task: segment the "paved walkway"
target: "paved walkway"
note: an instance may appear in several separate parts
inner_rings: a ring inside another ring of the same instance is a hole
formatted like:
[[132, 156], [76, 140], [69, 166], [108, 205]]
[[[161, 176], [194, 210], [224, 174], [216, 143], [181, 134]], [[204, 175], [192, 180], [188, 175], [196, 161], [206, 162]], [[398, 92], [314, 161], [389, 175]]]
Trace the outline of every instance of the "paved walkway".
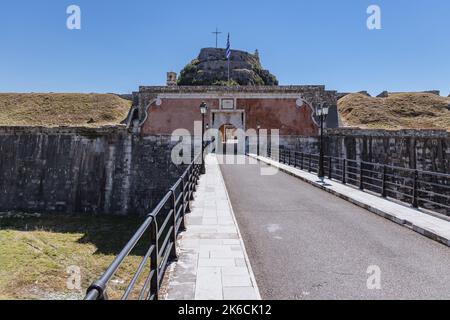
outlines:
[[256, 158], [300, 179], [337, 196], [351, 202], [385, 218], [389, 219], [396, 223], [407, 227], [421, 234], [450, 247], [450, 222], [431, 215], [418, 210], [383, 198], [340, 183], [333, 180], [325, 179], [325, 187], [317, 182], [317, 175], [280, 163], [268, 158], [251, 155], [252, 158]]
[[220, 169], [215, 155], [207, 155], [207, 173], [201, 177], [192, 212], [186, 218], [187, 231], [181, 235], [179, 242], [179, 260], [169, 272], [169, 281], [165, 300], [259, 300], [260, 296], [238, 227], [233, 213]]
[[[449, 282], [450, 248], [333, 195], [283, 172], [268, 176], [261, 175], [262, 162], [256, 165], [222, 165], [222, 171], [237, 220], [239, 224], [261, 294], [264, 299], [450, 299]], [[363, 198], [371, 195], [364, 194]]]

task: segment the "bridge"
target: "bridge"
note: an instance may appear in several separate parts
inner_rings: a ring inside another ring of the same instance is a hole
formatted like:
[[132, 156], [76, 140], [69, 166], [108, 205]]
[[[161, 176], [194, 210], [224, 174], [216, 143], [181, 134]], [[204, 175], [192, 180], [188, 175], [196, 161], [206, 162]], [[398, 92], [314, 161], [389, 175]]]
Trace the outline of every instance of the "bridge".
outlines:
[[[135, 276], [124, 292], [123, 299], [214, 300], [297, 299], [449, 299], [450, 231], [450, 219], [442, 214], [424, 209], [430, 201], [446, 210], [446, 200], [439, 203], [425, 198], [424, 193], [433, 193], [432, 182], [424, 178], [434, 173], [411, 171], [410, 175], [398, 172], [401, 168], [381, 166], [377, 164], [359, 163], [359, 169], [347, 159], [326, 158], [328, 178], [322, 182], [317, 180], [317, 156], [282, 150], [273, 155], [269, 150], [268, 155], [222, 156], [210, 153], [206, 158], [206, 174], [201, 175], [201, 165], [194, 161], [167, 195], [103, 276], [88, 289], [87, 300], [107, 299], [107, 288], [117, 269], [140, 239], [149, 232], [151, 240]], [[393, 180], [400, 182], [400, 187], [393, 186]], [[450, 178], [439, 174], [438, 178]]]

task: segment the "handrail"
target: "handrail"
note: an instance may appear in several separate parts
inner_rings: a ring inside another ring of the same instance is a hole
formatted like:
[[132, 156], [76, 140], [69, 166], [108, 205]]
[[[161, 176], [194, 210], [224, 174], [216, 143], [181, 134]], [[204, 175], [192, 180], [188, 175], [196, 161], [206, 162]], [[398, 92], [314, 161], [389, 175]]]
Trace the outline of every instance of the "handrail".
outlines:
[[[122, 297], [123, 300], [128, 299], [137, 284], [138, 280], [145, 268], [145, 264], [150, 261], [150, 270], [138, 297], [139, 300], [157, 300], [160, 285], [169, 262], [177, 258], [176, 247], [177, 236], [184, 228], [184, 218], [186, 214], [190, 212], [190, 202], [198, 184], [201, 168], [201, 153], [192, 162], [173, 186], [153, 210], [146, 218], [144, 222], [107, 269], [100, 278], [96, 281], [88, 288], [85, 300], [108, 300], [107, 289], [108, 285], [121, 266], [124, 261], [136, 247], [146, 233], [150, 232], [151, 243], [147, 246], [147, 250], [136, 271], [128, 285]], [[159, 220], [164, 221], [159, 224]], [[160, 245], [162, 239], [164, 243]]]
[[[330, 180], [337, 180], [344, 184], [352, 185], [357, 187], [364, 191], [369, 191], [376, 194], [380, 194], [383, 197], [389, 197], [411, 205], [415, 208], [422, 208], [438, 212], [450, 216], [450, 174], [427, 171], [369, 162], [324, 155], [324, 166], [325, 172]], [[316, 159], [321, 155], [310, 153], [306, 153], [281, 147], [277, 151], [268, 146], [267, 156], [273, 159], [275, 153], [279, 162], [310, 172], [318, 172], [319, 165], [318, 161], [312, 159]], [[429, 199], [419, 196], [425, 193], [429, 195]], [[381, 183], [380, 187], [375, 184]]]

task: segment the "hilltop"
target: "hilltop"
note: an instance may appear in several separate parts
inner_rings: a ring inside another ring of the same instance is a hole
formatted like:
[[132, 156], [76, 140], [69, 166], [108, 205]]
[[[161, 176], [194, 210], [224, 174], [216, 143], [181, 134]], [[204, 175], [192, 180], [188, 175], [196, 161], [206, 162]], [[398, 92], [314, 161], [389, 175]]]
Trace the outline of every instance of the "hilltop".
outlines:
[[[190, 86], [199, 85], [228, 85], [228, 62], [226, 58], [226, 53], [225, 49], [211, 48], [202, 48], [198, 57], [189, 63], [181, 72], [178, 81], [178, 85]], [[244, 86], [251, 85], [278, 85], [278, 79], [268, 71], [262, 68], [258, 52], [251, 54], [244, 51], [232, 50], [230, 60], [230, 75], [231, 81], [230, 85], [240, 85]]]
[[125, 119], [132, 103], [113, 94], [89, 94], [67, 93], [32, 93], [28, 94], [16, 93], [0, 93], [0, 126], [43, 126], [47, 127], [68, 126], [95, 127], [110, 125], [116, 125]]
[[339, 113], [344, 126], [357, 127], [371, 129], [388, 129], [392, 130], [401, 129], [435, 129], [450, 130], [450, 98], [446, 98], [430, 93], [396, 93], [384, 98], [377, 98], [369, 97], [363, 94], [351, 94], [341, 98], [338, 102]]

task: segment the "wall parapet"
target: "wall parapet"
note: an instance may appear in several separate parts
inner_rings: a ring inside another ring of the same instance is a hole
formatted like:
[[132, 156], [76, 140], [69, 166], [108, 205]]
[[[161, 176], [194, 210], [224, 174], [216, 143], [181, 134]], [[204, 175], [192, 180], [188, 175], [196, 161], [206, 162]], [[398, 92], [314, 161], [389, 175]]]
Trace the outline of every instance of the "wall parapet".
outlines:
[[450, 138], [450, 132], [443, 130], [424, 129], [416, 130], [412, 129], [394, 130], [372, 129], [350, 128], [334, 128], [332, 129], [327, 129], [327, 134], [330, 135], [355, 136], [366, 137], [370, 136], [377, 137], [407, 137], [436, 138]]

